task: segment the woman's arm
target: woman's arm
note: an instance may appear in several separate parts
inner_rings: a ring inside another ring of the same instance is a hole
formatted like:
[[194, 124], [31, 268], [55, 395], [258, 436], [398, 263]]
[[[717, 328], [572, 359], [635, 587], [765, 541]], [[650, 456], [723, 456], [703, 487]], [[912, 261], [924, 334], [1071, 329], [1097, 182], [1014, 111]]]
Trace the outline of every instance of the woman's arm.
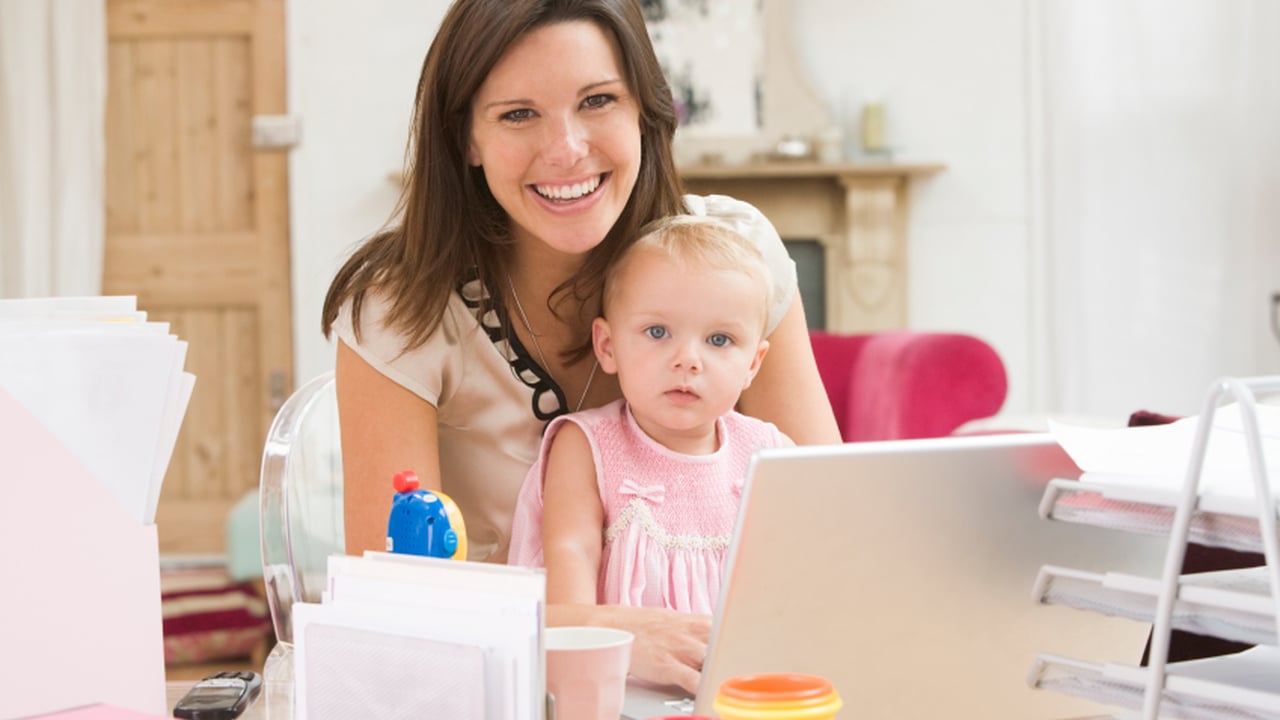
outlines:
[[414, 470], [424, 489], [440, 490], [440, 478], [436, 408], [378, 371], [340, 340], [338, 346], [335, 371], [344, 477], [344, 522], [347, 553], [357, 555], [366, 550], [385, 551], [387, 523], [394, 493], [392, 478], [400, 470]]
[[603, 537], [604, 514], [597, 485], [597, 476], [589, 441], [580, 426], [573, 422], [564, 422], [551, 440], [546, 463], [543, 495], [542, 542], [547, 577], [546, 598], [548, 603], [589, 604], [596, 602]]
[[786, 314], [769, 337], [770, 349], [756, 377], [741, 397], [739, 407], [741, 412], [773, 423], [798, 445], [835, 444], [842, 441], [829, 399], [817, 370], [800, 296], [796, 294]]

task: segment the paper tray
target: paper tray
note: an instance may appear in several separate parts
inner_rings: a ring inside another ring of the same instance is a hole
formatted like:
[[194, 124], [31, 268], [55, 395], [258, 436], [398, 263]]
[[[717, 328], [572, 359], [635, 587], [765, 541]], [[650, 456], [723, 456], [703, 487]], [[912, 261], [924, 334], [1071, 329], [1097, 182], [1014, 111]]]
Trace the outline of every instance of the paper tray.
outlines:
[[[1274, 692], [1280, 677], [1280, 648], [1258, 647], [1237, 654], [1207, 659], [1168, 664], [1165, 689], [1162, 694], [1161, 717], [1189, 720], [1280, 720], [1280, 696]], [[1116, 664], [1099, 664], [1046, 654], [1038, 656], [1029, 673], [1028, 682], [1033, 687], [1092, 700], [1112, 706], [1136, 710], [1141, 708], [1148, 674], [1147, 668]]]
[[[1267, 570], [1261, 567], [1244, 569], [1183, 575], [1172, 615], [1172, 626], [1179, 630], [1251, 644], [1275, 644], [1277, 639], [1273, 604], [1269, 596]], [[1160, 580], [1113, 572], [1102, 574], [1045, 565], [1039, 572], [1033, 592], [1034, 600], [1045, 604], [1058, 605], [1146, 622], [1153, 622], [1161, 587]]]
[[[1167, 536], [1171, 530], [1174, 513], [1181, 493], [1118, 484], [1056, 479], [1047, 485], [1040, 507], [1040, 516], [1046, 519], [1151, 535]], [[1243, 552], [1263, 552], [1256, 507], [1251, 501], [1228, 497], [1206, 495], [1199, 498], [1196, 511], [1192, 515], [1188, 540], [1201, 545], [1227, 548]]]

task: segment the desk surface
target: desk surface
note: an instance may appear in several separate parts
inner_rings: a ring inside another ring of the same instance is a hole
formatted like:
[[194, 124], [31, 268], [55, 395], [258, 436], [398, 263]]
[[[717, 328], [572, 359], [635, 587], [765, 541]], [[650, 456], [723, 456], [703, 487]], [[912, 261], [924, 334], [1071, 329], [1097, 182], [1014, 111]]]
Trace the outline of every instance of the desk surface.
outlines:
[[[239, 720], [265, 720], [269, 717], [282, 720], [292, 717], [292, 700], [289, 685], [284, 683], [264, 683], [263, 690], [251, 706], [240, 716]], [[194, 681], [166, 682], [167, 707], [171, 709], [194, 684]], [[1080, 718], [1075, 720], [1115, 720], [1116, 715], [1100, 715]]]
[[[239, 720], [265, 720], [270, 717], [280, 720], [292, 717], [292, 707], [291, 686], [281, 683], [268, 683], [264, 681], [263, 688], [256, 700], [239, 716]], [[166, 682], [166, 696], [167, 708], [169, 712], [195, 683], [195, 681]]]

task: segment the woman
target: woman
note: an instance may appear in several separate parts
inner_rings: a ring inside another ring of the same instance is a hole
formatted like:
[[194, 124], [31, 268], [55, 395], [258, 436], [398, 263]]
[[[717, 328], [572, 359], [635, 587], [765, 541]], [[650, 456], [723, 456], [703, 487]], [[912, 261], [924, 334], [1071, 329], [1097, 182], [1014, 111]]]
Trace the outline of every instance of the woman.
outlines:
[[[599, 312], [603, 270], [648, 220], [685, 212], [719, 216], [756, 241], [770, 263], [778, 301], [770, 314], [770, 360], [739, 404], [742, 412], [773, 422], [799, 443], [839, 442], [838, 431], [813, 360], [793, 270], [776, 233], [754, 208], [725, 198], [684, 198], [670, 148], [675, 126], [671, 94], [654, 55], [637, 0], [459, 0], [451, 6], [426, 57], [416, 97], [409, 177], [396, 226], [371, 238], [355, 252], [335, 277], [325, 303], [322, 328], [339, 336], [336, 370], [344, 462], [347, 552], [383, 548], [394, 472], [413, 468], [427, 488], [440, 488], [458, 502], [467, 523], [470, 558], [500, 562], [506, 558], [516, 494], [536, 454], [545, 422], [565, 412], [601, 406], [622, 397], [615, 377], [599, 372], [591, 353], [591, 322]], [[631, 672], [646, 680], [695, 689], [711, 619], [662, 609], [559, 604], [548, 609], [548, 625], [614, 625], [636, 633]]]

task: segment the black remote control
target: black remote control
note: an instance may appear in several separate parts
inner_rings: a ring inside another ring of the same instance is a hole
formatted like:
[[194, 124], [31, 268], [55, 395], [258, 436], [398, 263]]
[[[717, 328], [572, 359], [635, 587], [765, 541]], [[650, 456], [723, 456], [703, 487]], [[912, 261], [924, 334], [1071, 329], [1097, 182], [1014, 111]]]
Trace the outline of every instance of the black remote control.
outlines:
[[194, 685], [174, 707], [174, 717], [192, 720], [232, 720], [237, 717], [250, 705], [260, 692], [262, 678], [258, 673], [247, 671], [224, 671], [204, 678]]

